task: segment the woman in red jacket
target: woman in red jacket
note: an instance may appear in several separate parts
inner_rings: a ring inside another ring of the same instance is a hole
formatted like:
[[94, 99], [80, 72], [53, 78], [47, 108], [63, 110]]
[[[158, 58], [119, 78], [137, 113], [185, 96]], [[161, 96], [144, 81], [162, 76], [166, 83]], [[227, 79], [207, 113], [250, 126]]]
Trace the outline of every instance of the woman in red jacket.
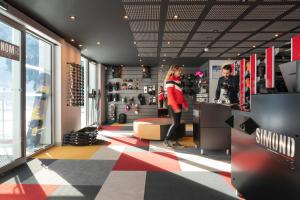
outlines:
[[[165, 139], [164, 144], [169, 147], [176, 146], [183, 146], [178, 141], [178, 137], [176, 136], [176, 132], [177, 134], [180, 123], [181, 113], [183, 108], [188, 111], [188, 106], [185, 99], [181, 82], [181, 67], [177, 65], [172, 65], [169, 70], [166, 76], [165, 81], [165, 85], [167, 89], [168, 99], [169, 114], [171, 115], [172, 120], [172, 124], [169, 129], [167, 135]], [[172, 142], [172, 139], [175, 140], [175, 143]]]

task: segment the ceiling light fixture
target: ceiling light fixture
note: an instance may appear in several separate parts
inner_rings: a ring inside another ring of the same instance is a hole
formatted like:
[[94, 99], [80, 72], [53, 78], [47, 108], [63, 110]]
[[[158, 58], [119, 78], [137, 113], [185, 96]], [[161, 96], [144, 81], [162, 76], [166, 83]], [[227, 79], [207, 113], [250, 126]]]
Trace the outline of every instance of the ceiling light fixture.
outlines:
[[129, 18], [126, 14], [124, 17], [125, 21], [126, 20]]
[[257, 46], [254, 45], [251, 47], [255, 48]]
[[169, 46], [171, 42], [169, 41], [167, 43]]
[[75, 40], [73, 39], [69, 40], [72, 42], [75, 42]]
[[165, 57], [168, 55], [165, 53], [164, 56]]
[[238, 53], [237, 56], [240, 56], [240, 53]]
[[174, 15], [174, 19], [178, 19], [178, 15]]
[[280, 34], [275, 34], [275, 37], [278, 37], [279, 35]]
[[161, 60], [164, 62], [167, 60], [165, 59]]
[[133, 42], [135, 46], [137, 43], [135, 40], [134, 42]]
[[98, 45], [102, 44], [98, 41], [97, 44]]
[[139, 62], [142, 62], [142, 59], [139, 59]]
[[208, 52], [210, 50], [208, 48], [204, 48], [204, 52]]
[[70, 14], [69, 19], [73, 21], [76, 20], [77, 17], [75, 15], [71, 15]]
[[80, 47], [84, 46], [80, 44], [78, 46]]

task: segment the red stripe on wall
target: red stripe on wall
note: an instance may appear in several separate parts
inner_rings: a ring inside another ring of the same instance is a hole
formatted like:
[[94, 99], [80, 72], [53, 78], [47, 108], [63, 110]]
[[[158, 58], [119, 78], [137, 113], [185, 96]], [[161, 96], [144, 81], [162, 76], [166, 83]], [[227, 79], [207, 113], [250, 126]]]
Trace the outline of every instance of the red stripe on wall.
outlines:
[[245, 103], [245, 59], [242, 59], [240, 62], [240, 106], [243, 106]]
[[275, 79], [274, 74], [274, 54], [275, 50], [274, 45], [273, 47], [267, 48], [266, 51], [266, 88], [274, 88], [274, 77]]
[[298, 60], [300, 60], [300, 34], [298, 35], [297, 35], [293, 37], [292, 36], [291, 43], [291, 60], [292, 62]]
[[250, 64], [251, 68], [250, 75], [250, 81], [251, 89], [250, 87], [251, 95], [253, 94], [256, 94], [257, 93], [256, 88], [257, 90], [256, 86], [257, 80], [257, 54], [254, 54], [250, 56]]

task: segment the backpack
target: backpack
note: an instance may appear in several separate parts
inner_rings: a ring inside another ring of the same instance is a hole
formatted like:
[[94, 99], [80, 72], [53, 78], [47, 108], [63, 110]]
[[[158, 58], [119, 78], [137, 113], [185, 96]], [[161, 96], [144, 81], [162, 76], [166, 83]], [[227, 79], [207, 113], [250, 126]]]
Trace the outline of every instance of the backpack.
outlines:
[[121, 124], [125, 124], [127, 121], [127, 115], [123, 113], [119, 114], [119, 123]]

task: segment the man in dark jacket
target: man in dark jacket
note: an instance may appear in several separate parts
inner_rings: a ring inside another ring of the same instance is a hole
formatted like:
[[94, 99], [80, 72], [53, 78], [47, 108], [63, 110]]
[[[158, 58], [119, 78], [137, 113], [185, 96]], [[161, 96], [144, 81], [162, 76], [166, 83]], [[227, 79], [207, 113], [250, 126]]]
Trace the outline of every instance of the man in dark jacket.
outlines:
[[219, 78], [215, 97], [217, 101], [220, 97], [221, 89], [223, 89], [228, 92], [227, 93], [230, 103], [237, 103], [238, 101], [238, 97], [239, 83], [239, 78], [231, 75], [232, 69], [230, 64], [223, 66], [222, 71], [223, 76]]

